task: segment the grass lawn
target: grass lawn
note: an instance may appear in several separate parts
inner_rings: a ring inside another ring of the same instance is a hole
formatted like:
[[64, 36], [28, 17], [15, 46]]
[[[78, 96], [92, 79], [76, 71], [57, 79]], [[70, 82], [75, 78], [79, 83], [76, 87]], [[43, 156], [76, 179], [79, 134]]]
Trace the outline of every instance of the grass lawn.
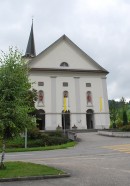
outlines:
[[50, 146], [40, 147], [26, 148], [27, 149], [23, 148], [6, 148], [6, 152], [19, 152], [34, 151], [39, 151], [52, 150], [59, 149], [63, 149], [75, 146], [77, 143], [78, 142], [73, 141], [71, 142], [69, 142], [65, 144]]
[[34, 176], [38, 176], [51, 175], [55, 175], [64, 174], [64, 172], [60, 170], [58, 170], [52, 167], [50, 167], [43, 165], [35, 164], [31, 163], [19, 162], [7, 162], [5, 163], [6, 169], [2, 170], [0, 170], [0, 178], [14, 178], [19, 177]]

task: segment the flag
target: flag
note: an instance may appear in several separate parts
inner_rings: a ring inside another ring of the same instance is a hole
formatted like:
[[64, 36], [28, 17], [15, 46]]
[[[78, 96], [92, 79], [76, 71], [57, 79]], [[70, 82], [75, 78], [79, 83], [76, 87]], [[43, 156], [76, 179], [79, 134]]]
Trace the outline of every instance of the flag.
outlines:
[[100, 104], [99, 106], [100, 108], [100, 113], [102, 110], [103, 106], [102, 97], [100, 97], [100, 102], [99, 100]]
[[68, 111], [68, 97], [64, 97], [64, 112], [67, 111]]

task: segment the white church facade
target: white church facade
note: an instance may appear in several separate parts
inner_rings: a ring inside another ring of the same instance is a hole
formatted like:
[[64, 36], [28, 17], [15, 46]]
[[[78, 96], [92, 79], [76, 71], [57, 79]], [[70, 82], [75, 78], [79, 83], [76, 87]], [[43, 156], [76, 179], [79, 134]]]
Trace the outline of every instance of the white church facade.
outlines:
[[66, 129], [96, 129], [109, 128], [110, 121], [109, 117], [109, 113], [107, 91], [106, 76], [109, 72], [103, 68], [98, 64], [84, 52], [65, 35], [61, 37], [51, 45], [42, 52], [36, 56], [35, 49], [33, 33], [33, 24], [31, 30], [31, 31], [25, 56], [28, 60], [28, 65], [30, 69], [29, 78], [31, 82], [34, 82], [32, 88], [36, 89], [38, 94], [38, 99], [35, 105], [37, 112], [37, 120], [40, 130], [56, 130], [57, 128]]

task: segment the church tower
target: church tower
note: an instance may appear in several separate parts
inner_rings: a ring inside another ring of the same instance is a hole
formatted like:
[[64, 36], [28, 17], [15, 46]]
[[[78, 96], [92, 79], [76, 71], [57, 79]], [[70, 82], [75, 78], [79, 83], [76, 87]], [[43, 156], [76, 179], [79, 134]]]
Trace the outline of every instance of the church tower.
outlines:
[[33, 20], [32, 18], [32, 22], [30, 34], [28, 41], [28, 42], [25, 54], [26, 55], [22, 56], [28, 60], [30, 60], [35, 57], [36, 57], [35, 43], [34, 39], [33, 26]]

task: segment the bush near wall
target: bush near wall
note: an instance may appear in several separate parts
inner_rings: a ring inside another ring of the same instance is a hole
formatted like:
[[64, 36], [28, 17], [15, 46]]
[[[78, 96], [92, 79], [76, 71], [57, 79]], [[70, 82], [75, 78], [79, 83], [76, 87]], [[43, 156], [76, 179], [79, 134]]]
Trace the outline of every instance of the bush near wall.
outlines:
[[122, 131], [126, 132], [130, 132], [130, 124], [128, 125], [123, 126], [119, 129]]
[[[29, 131], [28, 132], [28, 141], [27, 146], [30, 147], [41, 147], [46, 146], [59, 145], [64, 144], [70, 141], [67, 137], [65, 137], [61, 131], [57, 131], [53, 132], [43, 133], [39, 132], [39, 130], [37, 129], [33, 129]], [[24, 137], [17, 137], [17, 138], [10, 140], [6, 141], [6, 148], [24, 148], [25, 144], [24, 139], [25, 141]], [[0, 142], [0, 147], [1, 145], [1, 140]]]
[[42, 135], [41, 139], [29, 140], [28, 143], [28, 147], [40, 147], [47, 146], [58, 145], [67, 143], [69, 140], [67, 138], [63, 137], [50, 136], [46, 135]]
[[46, 135], [49, 136], [64, 137], [63, 133], [61, 133], [63, 132], [58, 130], [51, 132], [40, 132], [38, 128], [34, 128], [28, 131], [28, 137], [31, 139], [40, 139], [41, 137]]

